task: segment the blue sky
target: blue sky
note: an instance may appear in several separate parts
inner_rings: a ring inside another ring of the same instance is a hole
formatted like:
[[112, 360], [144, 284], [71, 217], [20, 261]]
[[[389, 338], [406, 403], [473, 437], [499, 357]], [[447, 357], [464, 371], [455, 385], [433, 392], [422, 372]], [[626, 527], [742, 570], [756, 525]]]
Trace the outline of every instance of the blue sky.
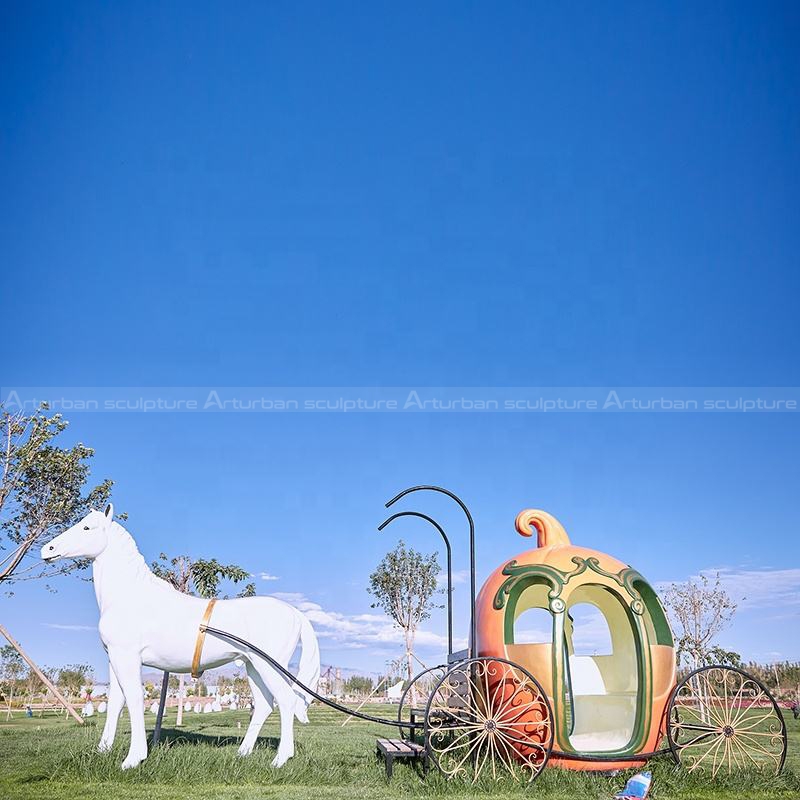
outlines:
[[[798, 59], [799, 10], [789, 4], [685, 4], [666, 7], [516, 4], [335, 6], [320, 4], [193, 5], [85, 4], [75, 7], [6, 5], [0, 51], [0, 254], [6, 346], [0, 364], [1, 386], [571, 387], [594, 386], [798, 387]], [[575, 540], [628, 560], [654, 582], [676, 580], [716, 567], [749, 598], [723, 642], [754, 658], [796, 657], [800, 568], [795, 504], [800, 427], [793, 414], [195, 414], [86, 414], [75, 414], [69, 435], [96, 447], [95, 476], [116, 479], [115, 501], [149, 559], [162, 550], [217, 556], [281, 578], [258, 587], [317, 605], [325, 660], [377, 670], [397, 649], [368, 605], [366, 578], [390, 541], [375, 532], [385, 499], [412, 482], [440, 483], [461, 493], [476, 513], [481, 577], [525, 545], [513, 532], [513, 517], [522, 506], [540, 506], [560, 517]], [[1, 616], [42, 663], [102, 659], [95, 632], [47, 626], [95, 626], [96, 605], [89, 585], [65, 578], [54, 595], [32, 586], [0, 602]], [[467, 564], [458, 515], [434, 499], [418, 504], [450, 522], [460, 570]], [[433, 547], [430, 532], [407, 522], [404, 537], [419, 547]], [[443, 620], [435, 618], [422, 656], [434, 658]], [[459, 635], [466, 631], [466, 588], [459, 584]]]

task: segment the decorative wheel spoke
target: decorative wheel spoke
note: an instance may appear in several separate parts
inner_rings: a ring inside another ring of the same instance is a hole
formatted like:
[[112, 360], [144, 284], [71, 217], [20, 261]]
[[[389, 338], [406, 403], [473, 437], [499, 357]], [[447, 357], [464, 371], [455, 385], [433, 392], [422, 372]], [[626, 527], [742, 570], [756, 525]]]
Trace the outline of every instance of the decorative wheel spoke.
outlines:
[[740, 769], [755, 769], [764, 773], [778, 774], [781, 770], [786, 756], [787, 740], [784, 719], [775, 701], [768, 691], [757, 679], [738, 669], [720, 666], [697, 669], [678, 684], [670, 701], [667, 735], [674, 757], [690, 771], [710, 771], [712, 778], [721, 772], [729, 774]]
[[440, 771], [450, 778], [460, 777], [475, 783], [484, 775], [491, 775], [494, 780], [504, 775], [531, 781], [546, 765], [553, 745], [552, 713], [549, 702], [541, 686], [524, 668], [503, 659], [475, 658], [461, 662], [450, 669], [440, 680], [430, 696], [425, 715], [425, 742], [429, 754]]

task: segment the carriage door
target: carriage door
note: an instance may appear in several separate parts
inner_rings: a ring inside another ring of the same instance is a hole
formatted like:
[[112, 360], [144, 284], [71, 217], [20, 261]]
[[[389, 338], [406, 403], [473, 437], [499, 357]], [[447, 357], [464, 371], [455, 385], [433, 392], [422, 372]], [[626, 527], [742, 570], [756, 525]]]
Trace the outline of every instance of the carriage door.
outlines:
[[626, 606], [615, 592], [601, 586], [585, 585], [571, 593], [566, 613], [564, 633], [564, 693], [565, 723], [570, 744], [576, 751], [585, 753], [614, 752], [627, 749], [633, 740], [640, 712], [639, 693], [640, 651], [636, 634]]

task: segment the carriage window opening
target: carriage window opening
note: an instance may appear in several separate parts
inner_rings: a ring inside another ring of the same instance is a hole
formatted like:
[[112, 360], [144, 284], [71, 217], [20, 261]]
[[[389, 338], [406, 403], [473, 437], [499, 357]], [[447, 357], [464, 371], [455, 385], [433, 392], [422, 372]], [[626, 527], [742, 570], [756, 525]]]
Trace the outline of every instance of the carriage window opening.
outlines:
[[548, 607], [549, 601], [549, 592], [553, 586], [540, 577], [536, 577], [526, 583], [514, 601], [506, 617], [506, 644], [552, 644], [553, 628], [553, 619]]
[[595, 606], [589, 603], [583, 602], [572, 606], [569, 611], [572, 624], [572, 655], [579, 656], [589, 656], [610, 655], [614, 652], [608, 623], [602, 612]]
[[552, 615], [547, 608], [528, 608], [519, 615], [515, 621], [514, 628], [514, 644], [530, 644], [551, 643], [553, 634]]

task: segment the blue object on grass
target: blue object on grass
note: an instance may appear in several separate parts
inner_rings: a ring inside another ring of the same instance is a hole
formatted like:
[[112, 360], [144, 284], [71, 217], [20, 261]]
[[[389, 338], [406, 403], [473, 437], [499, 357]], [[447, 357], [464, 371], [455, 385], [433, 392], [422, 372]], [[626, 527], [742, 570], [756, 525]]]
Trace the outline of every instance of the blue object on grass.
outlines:
[[623, 791], [615, 795], [615, 800], [626, 800], [633, 797], [637, 800], [642, 800], [647, 797], [652, 780], [652, 773], [648, 771], [636, 774], [629, 779]]

